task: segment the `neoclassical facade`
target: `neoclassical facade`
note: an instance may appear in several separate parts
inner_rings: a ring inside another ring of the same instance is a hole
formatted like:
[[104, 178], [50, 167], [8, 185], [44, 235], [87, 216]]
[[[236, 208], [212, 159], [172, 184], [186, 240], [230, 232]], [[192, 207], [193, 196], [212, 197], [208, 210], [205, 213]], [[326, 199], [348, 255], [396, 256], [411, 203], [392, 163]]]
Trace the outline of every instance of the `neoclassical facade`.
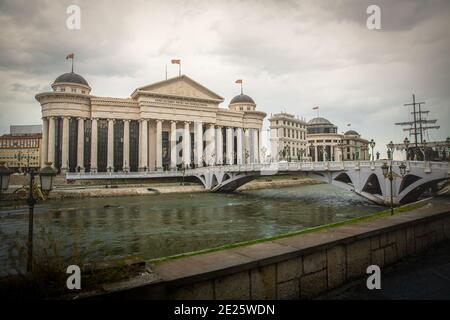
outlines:
[[315, 117], [307, 123], [307, 135], [309, 154], [313, 162], [314, 161], [332, 161], [355, 160], [369, 160], [368, 146], [369, 142], [368, 140], [361, 138], [360, 134], [353, 130], [350, 130], [342, 134], [338, 134], [338, 128], [327, 119], [320, 117]]
[[35, 98], [41, 103], [43, 124], [42, 145], [42, 163], [50, 162], [62, 172], [114, 172], [175, 170], [184, 167], [194, 167], [221, 164], [238, 164], [259, 162], [262, 136], [261, 131], [263, 121], [266, 114], [256, 110], [256, 104], [248, 95], [240, 94], [232, 99], [228, 108], [222, 108], [218, 105], [223, 102], [223, 98], [185, 75], [169, 79], [135, 89], [129, 98], [98, 97], [91, 95], [91, 88], [85, 79], [76, 73], [70, 72], [59, 76], [52, 84], [53, 92], [38, 93]]
[[307, 160], [307, 152], [306, 135], [307, 133], [305, 121], [288, 113], [283, 112], [272, 115], [269, 120], [270, 127], [271, 156], [273, 160], [292, 159]]

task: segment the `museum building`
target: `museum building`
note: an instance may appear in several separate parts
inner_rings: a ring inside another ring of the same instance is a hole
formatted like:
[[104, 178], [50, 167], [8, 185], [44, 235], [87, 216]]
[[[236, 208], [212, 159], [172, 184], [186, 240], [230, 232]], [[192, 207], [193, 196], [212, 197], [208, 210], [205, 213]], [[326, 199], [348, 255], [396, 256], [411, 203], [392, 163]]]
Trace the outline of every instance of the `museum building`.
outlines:
[[41, 163], [43, 167], [49, 161], [62, 173], [69, 172], [121, 172], [174, 170], [186, 167], [198, 167], [209, 165], [259, 163], [262, 137], [262, 125], [266, 114], [256, 110], [256, 104], [252, 98], [242, 93], [233, 98], [227, 108], [218, 107], [225, 99], [185, 75], [172, 78], [135, 89], [129, 98], [98, 97], [91, 95], [91, 88], [86, 80], [78, 74], [71, 72], [58, 76], [51, 86], [53, 91], [36, 94], [36, 98], [42, 108], [42, 134]]

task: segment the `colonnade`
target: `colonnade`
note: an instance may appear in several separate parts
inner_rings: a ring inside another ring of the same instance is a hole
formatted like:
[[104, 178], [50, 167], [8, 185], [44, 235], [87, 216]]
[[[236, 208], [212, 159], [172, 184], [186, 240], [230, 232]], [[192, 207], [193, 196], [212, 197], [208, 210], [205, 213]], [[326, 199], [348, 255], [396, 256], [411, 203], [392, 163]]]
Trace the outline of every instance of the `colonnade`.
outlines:
[[[223, 127], [210, 123], [153, 119], [140, 119], [139, 123], [138, 156], [138, 171], [163, 171], [163, 157], [170, 160], [165, 164], [169, 169], [173, 170], [179, 167], [211, 165], [255, 163], [260, 162], [260, 155], [262, 136], [261, 130], [255, 128]], [[113, 170], [114, 166], [115, 144], [114, 125], [115, 121], [123, 121], [123, 141], [122, 171], [130, 171], [130, 120], [108, 119], [91, 118], [90, 149], [90, 172], [97, 172], [99, 155], [98, 144], [98, 122], [105, 119], [107, 123], [107, 171]], [[44, 117], [43, 122], [42, 163], [51, 162], [55, 165], [57, 153], [57, 117]], [[61, 145], [61, 172], [69, 171], [69, 160], [74, 154], [70, 154], [69, 145], [75, 142], [70, 140], [69, 127], [70, 117], [59, 117], [62, 121], [61, 137], [58, 137]], [[76, 140], [76, 166], [83, 173], [85, 164], [85, 122], [86, 118], [72, 118], [77, 120]], [[167, 132], [169, 150], [163, 155], [163, 132]], [[193, 133], [193, 144], [191, 139]]]

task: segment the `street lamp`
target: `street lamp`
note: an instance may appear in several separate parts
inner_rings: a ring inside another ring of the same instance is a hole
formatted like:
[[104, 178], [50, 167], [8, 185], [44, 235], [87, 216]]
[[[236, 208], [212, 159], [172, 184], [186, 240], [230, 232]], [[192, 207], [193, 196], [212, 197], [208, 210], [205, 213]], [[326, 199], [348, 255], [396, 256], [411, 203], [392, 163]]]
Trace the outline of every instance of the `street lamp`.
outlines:
[[446, 159], [445, 159], [449, 153], [450, 145], [450, 137], [447, 137], [445, 141], [446, 149], [447, 149], [444, 155], [444, 160], [448, 160]]
[[408, 138], [406, 137], [405, 136], [404, 142], [406, 154], [406, 160], [409, 160], [409, 142], [410, 142]]
[[[385, 178], [389, 179], [390, 183], [390, 201], [391, 215], [395, 214], [394, 213], [393, 196], [393, 181], [394, 177], [398, 177], [398, 175], [394, 172], [393, 171], [393, 167], [392, 160], [389, 165], [385, 162], [381, 167], [383, 175]], [[403, 178], [406, 173], [406, 166], [403, 162], [399, 165], [400, 172], [401, 178], [402, 176]]]
[[[312, 162], [313, 160], [313, 156], [314, 150], [313, 152], [314, 148], [314, 144], [311, 140], [311, 143], [309, 145], [309, 152], [311, 159]], [[316, 160], [315, 158], [314, 161]]]
[[427, 144], [426, 140], [423, 140], [422, 144], [423, 150], [424, 160], [427, 161], [429, 160], [427, 149]]
[[372, 150], [372, 161], [376, 160], [375, 159], [374, 148], [376, 145], [375, 141], [372, 139], [371, 138], [370, 145], [370, 146]]
[[47, 193], [51, 191], [53, 187], [53, 179], [56, 175], [57, 171], [51, 167], [52, 163], [48, 162], [45, 167], [38, 173], [33, 170], [35, 169], [30, 169], [28, 173], [30, 177], [29, 182], [29, 191], [28, 195], [27, 202], [29, 209], [29, 219], [28, 242], [28, 251], [27, 268], [27, 272], [32, 272], [33, 247], [33, 233], [34, 211], [34, 207], [36, 200], [33, 193], [34, 187], [34, 183], [35, 175], [39, 174], [41, 186], [41, 190]]
[[1, 199], [2, 193], [8, 189], [11, 172], [10, 171], [4, 164], [4, 162], [1, 162], [0, 165], [0, 201]]
[[341, 141], [338, 145], [338, 147], [341, 151], [341, 161], [344, 161], [344, 154], [345, 144]]
[[391, 160], [393, 160], [394, 144], [391, 140], [389, 144], [387, 144], [387, 146], [389, 154], [389, 157], [387, 157]]

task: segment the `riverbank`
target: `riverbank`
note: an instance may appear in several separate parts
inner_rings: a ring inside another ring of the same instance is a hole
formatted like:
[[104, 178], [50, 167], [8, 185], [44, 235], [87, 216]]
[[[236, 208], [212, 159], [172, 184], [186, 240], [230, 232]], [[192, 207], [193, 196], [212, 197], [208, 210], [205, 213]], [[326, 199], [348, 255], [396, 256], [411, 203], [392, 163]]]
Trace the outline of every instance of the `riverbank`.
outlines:
[[[207, 192], [202, 185], [194, 182], [185, 182], [182, 186], [180, 181], [160, 181], [136, 184], [114, 184], [90, 185], [71, 184], [60, 181], [49, 195], [48, 199], [52, 200], [71, 199], [98, 198], [125, 196], [145, 196], [163, 194], [186, 193], [194, 193]], [[237, 191], [245, 191], [272, 188], [279, 188], [300, 186], [320, 184], [324, 183], [310, 178], [294, 176], [280, 176], [278, 177], [262, 177], [248, 183], [238, 189]], [[25, 192], [14, 195], [8, 194], [11, 200], [20, 199], [26, 196]]]

